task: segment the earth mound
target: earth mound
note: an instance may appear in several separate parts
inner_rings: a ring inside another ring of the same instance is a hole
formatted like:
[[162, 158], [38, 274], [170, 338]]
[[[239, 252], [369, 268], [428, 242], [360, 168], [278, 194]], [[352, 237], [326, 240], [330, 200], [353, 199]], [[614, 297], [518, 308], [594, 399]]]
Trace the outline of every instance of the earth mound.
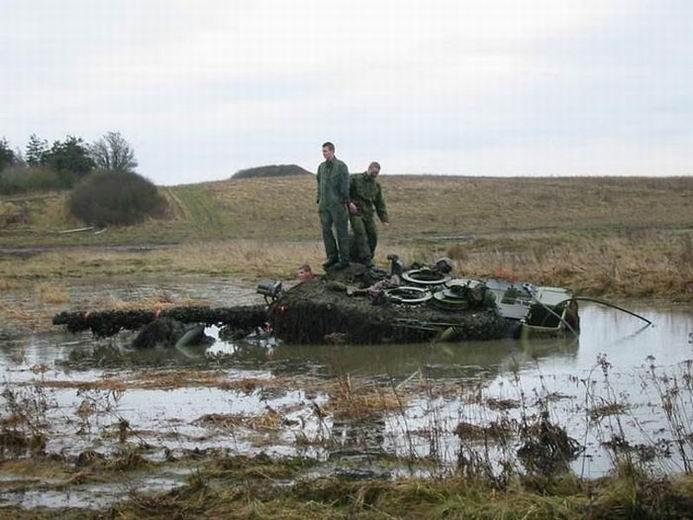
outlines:
[[254, 178], [277, 177], [304, 175], [313, 175], [312, 173], [297, 165], [293, 164], [283, 164], [281, 165], [269, 165], [244, 169], [238, 171], [232, 175], [232, 179]]

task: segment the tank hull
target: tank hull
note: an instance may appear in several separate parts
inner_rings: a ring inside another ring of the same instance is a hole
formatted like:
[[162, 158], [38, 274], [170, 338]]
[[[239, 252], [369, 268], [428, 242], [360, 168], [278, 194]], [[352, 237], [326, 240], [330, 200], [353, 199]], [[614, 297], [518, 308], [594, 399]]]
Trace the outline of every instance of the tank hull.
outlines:
[[416, 305], [400, 304], [385, 301], [376, 306], [367, 296], [350, 296], [344, 291], [332, 289], [327, 280], [311, 280], [300, 284], [283, 293], [270, 309], [269, 319], [274, 335], [288, 343], [383, 343], [394, 342], [403, 343], [429, 341], [444, 336], [446, 341], [485, 340], [497, 339], [511, 335], [512, 325], [500, 315], [495, 307], [461, 310], [450, 312], [438, 309], [428, 302]]

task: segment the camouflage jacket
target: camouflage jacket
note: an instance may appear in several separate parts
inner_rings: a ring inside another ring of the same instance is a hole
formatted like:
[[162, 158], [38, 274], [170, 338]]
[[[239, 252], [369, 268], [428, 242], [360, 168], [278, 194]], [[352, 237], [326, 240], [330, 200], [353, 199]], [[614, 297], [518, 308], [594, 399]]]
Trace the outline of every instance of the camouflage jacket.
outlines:
[[328, 207], [333, 205], [344, 204], [349, 201], [349, 174], [346, 164], [335, 157], [330, 161], [325, 161], [319, 165], [317, 173], [317, 201], [321, 207]]
[[372, 218], [375, 211], [382, 222], [387, 222], [389, 221], [381, 187], [378, 181], [367, 172], [350, 175], [350, 195], [351, 201], [355, 203], [361, 215], [368, 218]]

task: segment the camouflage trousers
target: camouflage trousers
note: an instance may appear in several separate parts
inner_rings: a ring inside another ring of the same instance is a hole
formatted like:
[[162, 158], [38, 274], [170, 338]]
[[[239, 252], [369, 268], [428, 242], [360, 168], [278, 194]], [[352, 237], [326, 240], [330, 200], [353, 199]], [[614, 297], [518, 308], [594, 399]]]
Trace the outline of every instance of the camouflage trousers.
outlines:
[[[338, 205], [332, 205], [319, 208], [319, 215], [327, 261], [336, 261], [349, 262], [348, 215], [345, 205]], [[336, 233], [336, 241], [333, 232], [333, 226]]]
[[353, 233], [352, 257], [359, 261], [366, 261], [371, 260], [374, 256], [378, 240], [377, 228], [374, 218], [361, 215], [350, 215], [350, 220]]

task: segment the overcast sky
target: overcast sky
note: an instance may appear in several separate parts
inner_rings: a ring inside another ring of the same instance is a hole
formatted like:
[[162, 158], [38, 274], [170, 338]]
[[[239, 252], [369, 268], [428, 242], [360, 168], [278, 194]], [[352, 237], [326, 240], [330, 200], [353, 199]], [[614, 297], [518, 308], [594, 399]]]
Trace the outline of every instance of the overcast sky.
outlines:
[[693, 1], [687, 0], [525, 0], [433, 1], [193, 0], [0, 0], [0, 136], [23, 149], [32, 132], [50, 141], [72, 134], [92, 141], [109, 130], [119, 131], [134, 146], [141, 172], [161, 185], [226, 178], [238, 169], [265, 164], [297, 163], [314, 172], [321, 159], [320, 144], [330, 139], [352, 172], [364, 170], [372, 159], [381, 161], [384, 173], [432, 173], [478, 175], [556, 175], [601, 174], [677, 175], [693, 173]]

